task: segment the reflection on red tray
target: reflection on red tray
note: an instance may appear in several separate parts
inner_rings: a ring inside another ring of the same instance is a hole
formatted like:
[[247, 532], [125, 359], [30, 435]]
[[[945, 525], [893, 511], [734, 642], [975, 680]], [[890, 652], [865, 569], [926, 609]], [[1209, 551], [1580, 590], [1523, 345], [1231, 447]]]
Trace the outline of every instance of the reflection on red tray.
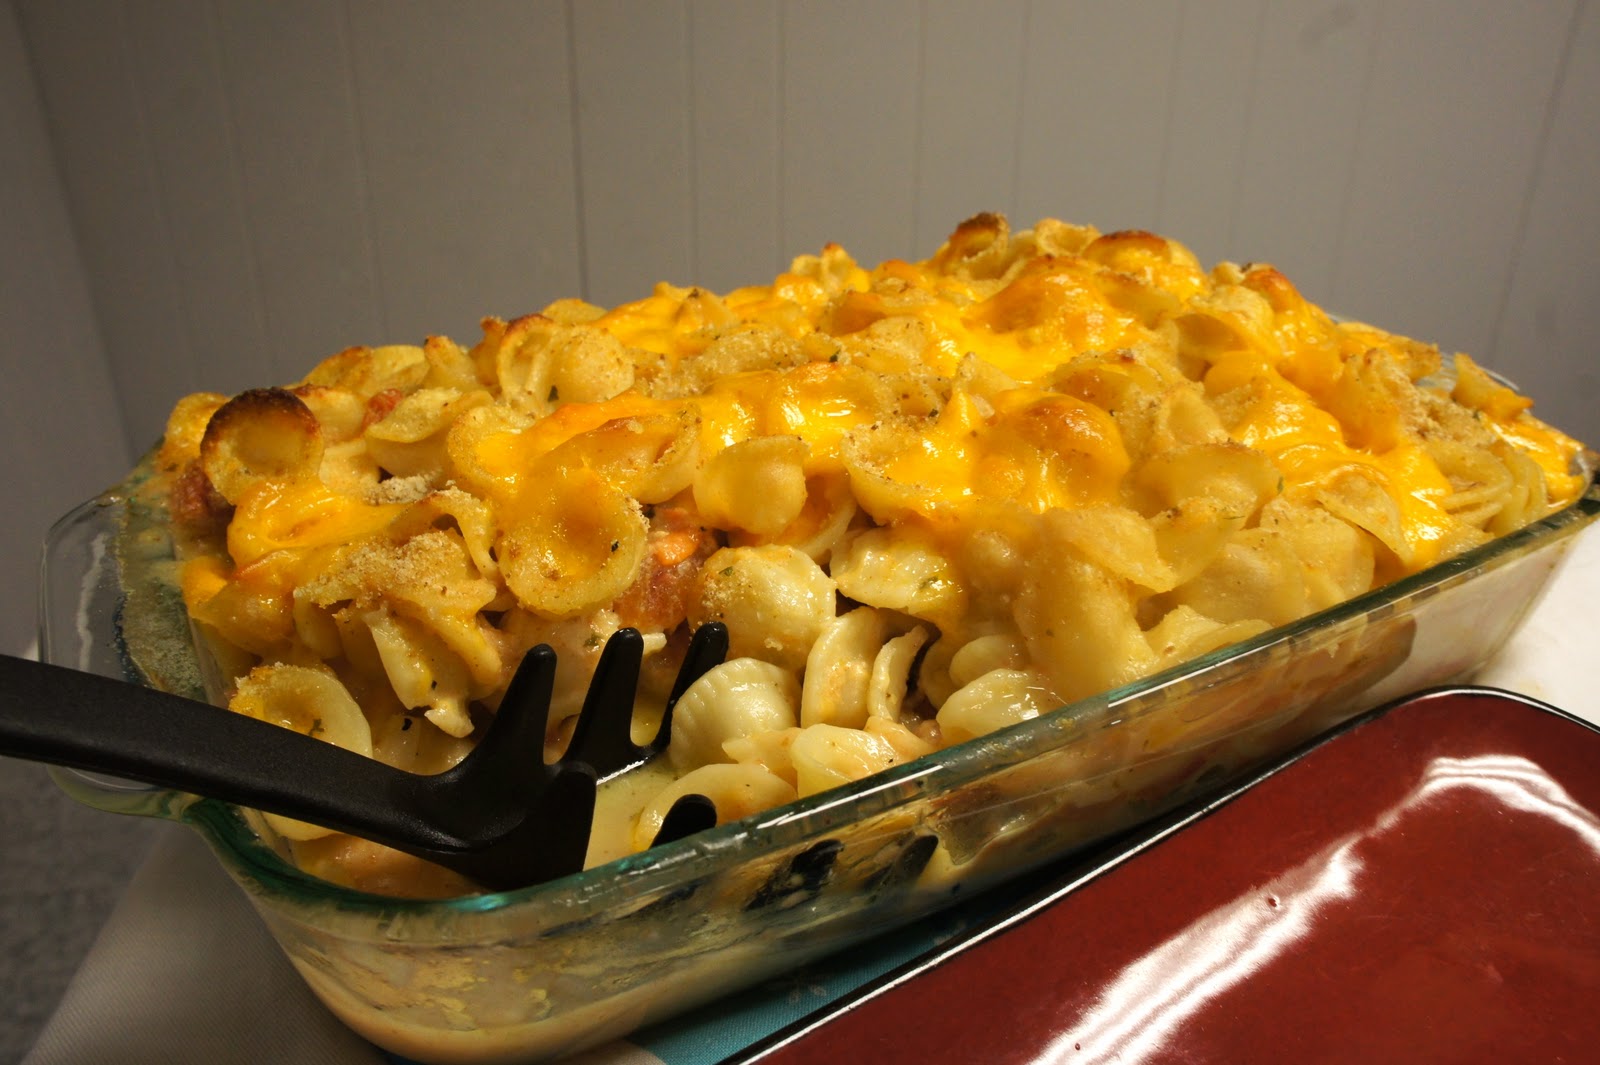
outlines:
[[1360, 721], [1104, 871], [922, 961], [768, 1044], [752, 1058], [768, 1065], [857, 1060], [884, 1062], [1372, 1062], [1592, 1060], [1600, 1039], [1600, 730], [1530, 701], [1482, 690], [1460, 689], [1421, 696]]

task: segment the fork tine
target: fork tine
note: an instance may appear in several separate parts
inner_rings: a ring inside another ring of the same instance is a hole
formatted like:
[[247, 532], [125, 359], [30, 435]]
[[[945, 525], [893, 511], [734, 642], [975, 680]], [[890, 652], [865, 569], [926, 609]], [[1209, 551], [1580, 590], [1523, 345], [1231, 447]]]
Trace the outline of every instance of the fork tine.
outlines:
[[[473, 811], [480, 822], [492, 808], [516, 820], [491, 834], [494, 841], [480, 850], [448, 856], [450, 864], [490, 887], [505, 888], [547, 880], [582, 869], [593, 820], [596, 784], [644, 763], [665, 748], [670, 738], [672, 710], [690, 684], [725, 658], [728, 641], [725, 626], [709, 622], [694, 633], [675, 681], [654, 741], [647, 746], [633, 743], [631, 730], [644, 644], [638, 631], [627, 627], [612, 634], [602, 651], [566, 752], [555, 764], [545, 763], [542, 752], [556, 669], [556, 653], [544, 644], [525, 655], [487, 732], [474, 753], [437, 781], [457, 800], [442, 805]], [[702, 795], [688, 795], [674, 805], [655, 842], [667, 842], [716, 825], [716, 807]]]
[[596, 776], [588, 764], [544, 761], [544, 747], [558, 655], [544, 643], [525, 653], [490, 725], [476, 749], [453, 769], [423, 782], [436, 796], [438, 815], [460, 810], [489, 841], [486, 846], [442, 856], [453, 868], [498, 891], [562, 877], [583, 868], [593, 822]]
[[[57, 667], [0, 657], [1, 711], [20, 701], [28, 713], [0, 713], [0, 741], [22, 756], [131, 776], [351, 832], [454, 869], [493, 889], [517, 888], [576, 873], [585, 866], [599, 781], [644, 763], [668, 743], [671, 710], [687, 688], [726, 655], [727, 636], [721, 625], [707, 624], [692, 637], [653, 745], [633, 744], [631, 730], [644, 641], [635, 629], [618, 630], [603, 651], [567, 754], [553, 764], [543, 759], [558, 657], [547, 644], [532, 648], [519, 664], [496, 713], [472, 753], [444, 773], [415, 774], [288, 730], [206, 704]], [[715, 825], [715, 805], [701, 795], [681, 797], [657, 840], [665, 842]], [[105, 714], [105, 707], [122, 708], [133, 698], [149, 705], [150, 714]], [[173, 723], [186, 743], [169, 742]]]
[[672, 719], [675, 706], [692, 683], [725, 660], [729, 643], [726, 626], [719, 622], [707, 622], [694, 632], [664, 709], [657, 733], [650, 746], [655, 753], [665, 749], [670, 740]]
[[602, 780], [635, 766], [654, 752], [636, 745], [632, 740], [631, 727], [643, 652], [643, 640], [638, 631], [629, 627], [618, 630], [607, 640], [589, 687], [568, 748], [562, 763], [581, 761], [591, 766]]
[[418, 787], [436, 795], [462, 796], [462, 802], [440, 804], [440, 818], [462, 805], [467, 809], [466, 816], [482, 819], [491, 808], [507, 816], [533, 802], [554, 782], [557, 771], [544, 760], [544, 736], [550, 716], [550, 696], [555, 688], [555, 652], [543, 643], [525, 654], [512, 677], [493, 720], [477, 746], [457, 764], [436, 777], [422, 777]]
[[500, 835], [483, 848], [450, 856], [450, 865], [487, 887], [496, 890], [511, 890], [569, 875], [584, 868], [591, 833], [595, 804], [596, 778], [588, 765], [558, 763], [544, 767], [548, 775], [512, 829]]
[[514, 794], [527, 791], [529, 783], [547, 778], [543, 751], [558, 657], [550, 646], [541, 643], [526, 653], [514, 674], [497, 711], [482, 740], [455, 771], [462, 781], [493, 794]]
[[678, 798], [669, 809], [650, 846], [656, 847], [716, 826], [717, 821], [717, 811], [710, 797], [696, 793], [688, 793]]

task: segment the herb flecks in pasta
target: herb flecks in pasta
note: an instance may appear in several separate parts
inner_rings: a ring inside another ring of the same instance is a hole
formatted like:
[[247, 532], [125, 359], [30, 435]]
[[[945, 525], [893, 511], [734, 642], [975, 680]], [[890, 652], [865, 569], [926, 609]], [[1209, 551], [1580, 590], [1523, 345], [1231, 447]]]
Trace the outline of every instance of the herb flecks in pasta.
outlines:
[[[1451, 387], [1434, 385], [1437, 349], [1363, 324], [1334, 322], [1271, 266], [1222, 264], [1207, 272], [1183, 246], [1144, 232], [1106, 233], [1049, 219], [1018, 233], [996, 215], [965, 221], [929, 261], [863, 268], [834, 244], [769, 283], [721, 294], [663, 284], [645, 299], [609, 309], [567, 299], [513, 322], [489, 318], [471, 349], [449, 340], [338, 352], [293, 386], [181, 400], [159, 453], [184, 554], [183, 597], [233, 684], [232, 706], [421, 772], [458, 761], [491, 717], [521, 654], [544, 641], [560, 656], [548, 751], [562, 749], [605, 637], [625, 624], [645, 633], [647, 657], [637, 732], [647, 734], [693, 626], [715, 619], [730, 626], [733, 659], [698, 682], [681, 705], [670, 756], [604, 809], [594, 855], [646, 845], [678, 794], [708, 794], [723, 820], [814, 793], [1028, 718], [1317, 611], [1540, 518], [1580, 491], [1575, 443], [1532, 418], [1525, 400], [1460, 355]], [[407, 878], [369, 847], [320, 838], [294, 844], [309, 869], [359, 886], [371, 866], [387, 891]]]

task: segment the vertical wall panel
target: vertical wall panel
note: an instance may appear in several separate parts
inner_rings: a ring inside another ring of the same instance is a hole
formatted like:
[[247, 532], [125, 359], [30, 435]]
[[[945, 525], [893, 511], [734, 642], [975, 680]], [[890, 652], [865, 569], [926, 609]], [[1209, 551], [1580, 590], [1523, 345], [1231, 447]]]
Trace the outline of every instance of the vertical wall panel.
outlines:
[[1171, 115], [1158, 208], [1147, 227], [1188, 244], [1207, 266], [1226, 256], [1233, 219], [1233, 191], [1240, 174], [1255, 85], [1265, 0], [1189, 0], [1182, 8], [1179, 49], [1173, 75]]
[[[1027, 5], [1023, 0], [997, 0], [979, 5], [923, 2], [922, 78], [920, 87], [915, 230], [912, 250], [918, 257], [931, 254], [961, 221], [984, 210], [1010, 213], [1015, 186]], [[1037, 218], [1010, 218], [1016, 228], [1031, 225]]]
[[718, 291], [761, 281], [787, 265], [789, 258], [779, 246], [779, 179], [778, 18], [775, 0], [694, 0], [690, 8], [692, 163], [696, 265], [694, 282]]
[[280, 0], [271, 4], [221, 3], [217, 11], [225, 88], [233, 115], [244, 203], [258, 264], [269, 355], [261, 375], [272, 382], [299, 379], [314, 361], [352, 344], [383, 342], [385, 317], [374, 272], [374, 252], [362, 147], [353, 104], [351, 64], [344, 7], [313, 0]]
[[1150, 227], [1159, 207], [1172, 104], [1171, 91], [1180, 20], [1178, 0], [1129, 5], [1089, 0], [1076, 3], [1037, 3], [1031, 8], [1024, 55], [1025, 73], [1017, 213], [1026, 218], [1053, 216], [1106, 229]]
[[1574, 37], [1567, 46], [1566, 64], [1525, 216], [1525, 229], [1513, 260], [1514, 272], [1495, 336], [1492, 364], [1538, 400], [1535, 412], [1590, 443], [1600, 442], [1600, 271], [1595, 270], [1596, 242], [1600, 229], [1600, 138], [1596, 134], [1600, 103], [1600, 4], [1584, 3]]
[[533, 4], [510, 0], [447, 6], [418, 0], [352, 0], [350, 12], [359, 119], [379, 278], [387, 317], [380, 340], [413, 343], [438, 332], [470, 344], [478, 334], [478, 321], [485, 313], [509, 317], [537, 310], [554, 299], [576, 295], [580, 288], [566, 7], [557, 0]]
[[682, 3], [635, 4], [622, 0], [584, 0], [570, 6], [574, 17], [580, 197], [587, 262], [587, 298], [604, 305], [647, 296], [656, 281], [695, 283], [693, 200], [691, 188], [687, 13]]
[[0, 322], [5, 322], [4, 366], [7, 386], [0, 391], [0, 492], [8, 502], [0, 527], [0, 583], [7, 591], [7, 608], [0, 612], [0, 651], [22, 655], [34, 641], [37, 630], [33, 612], [40, 545], [49, 525], [72, 507], [120, 479], [130, 459], [81, 260], [17, 20], [9, 3], [0, 3], [0, 158], [0, 248]]
[[1259, 37], [1256, 74], [1243, 158], [1235, 176], [1229, 207], [1231, 222], [1225, 258], [1273, 263], [1294, 279], [1310, 298], [1325, 302], [1332, 298], [1339, 229], [1345, 212], [1382, 0], [1314, 6], [1290, 0], [1270, 0]]
[[123, 8], [90, 0], [39, 1], [19, 4], [20, 21], [32, 58], [63, 177], [132, 450], [141, 452], [158, 438], [172, 400], [201, 384], [193, 372], [171, 242], [127, 41]]
[[199, 389], [230, 394], [277, 380], [271, 376], [259, 284], [244, 205], [210, 4], [205, 0], [135, 0], [128, 5], [126, 33], [137, 91], [149, 136], [152, 163], [175, 271], [176, 301], [185, 327], [181, 338], [173, 338], [190, 365], [190, 378]]
[[842, 242], [862, 263], [913, 255], [913, 209], [918, 181], [916, 158], [919, 10], [913, 0], [886, 0], [866, 5], [843, 0], [791, 0], [783, 5], [782, 245], [785, 255], [817, 252], [828, 241]]
[[1353, 314], [1452, 348], [1483, 352], [1490, 344], [1499, 296], [1507, 279], [1522, 200], [1527, 195], [1540, 133], [1573, 8], [1571, 3], [1465, 5], [1444, 1], [1388, 4], [1383, 8], [1378, 48], [1354, 159], [1353, 181], [1330, 300]]
[[[962, 216], [998, 207], [1022, 225], [1048, 214], [1110, 227], [1155, 227], [1187, 241], [1205, 258], [1269, 259], [1329, 306], [1483, 354], [1513, 375], [1573, 397], [1593, 366], [1570, 338], [1593, 331], [1585, 251], [1594, 244], [1594, 3], [1521, 5], [1369, 0], [1166, 0], [1129, 6], [1100, 0], [999, 0], [980, 6], [929, 0], [693, 0], [645, 5], [616, 0], [472, 3], [286, 0], [15, 0], [131, 440], [145, 447], [182, 391], [298, 378], [313, 360], [349, 343], [415, 340], [433, 330], [470, 336], [480, 313], [514, 314], [576, 291], [606, 303], [640, 296], [661, 278], [727, 288], [762, 276], [834, 239], [865, 259], [927, 254]], [[1522, 370], [1530, 332], [1544, 361]], [[1568, 42], [1574, 11], [1586, 36]]]

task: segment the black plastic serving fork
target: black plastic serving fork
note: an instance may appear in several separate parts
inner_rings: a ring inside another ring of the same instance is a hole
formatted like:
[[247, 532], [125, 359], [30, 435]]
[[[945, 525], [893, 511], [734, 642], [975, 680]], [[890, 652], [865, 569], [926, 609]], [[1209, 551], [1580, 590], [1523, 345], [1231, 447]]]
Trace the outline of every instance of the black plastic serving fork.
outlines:
[[[653, 740], [636, 745], [630, 730], [644, 644], [636, 629], [620, 629], [606, 642], [567, 750], [556, 762], [546, 763], [544, 749], [557, 655], [545, 644], [526, 654], [485, 734], [472, 752], [452, 769], [435, 775], [416, 775], [277, 725], [137, 685], [22, 659], [0, 655], [0, 753], [159, 785], [299, 819], [382, 843], [460, 872], [488, 889], [507, 890], [555, 879], [583, 868], [593, 821], [597, 785], [650, 760], [669, 743], [673, 707], [690, 684], [725, 658], [727, 631], [715, 622], [695, 631]], [[701, 796], [687, 796], [671, 809], [656, 844], [714, 825], [715, 809]]]

